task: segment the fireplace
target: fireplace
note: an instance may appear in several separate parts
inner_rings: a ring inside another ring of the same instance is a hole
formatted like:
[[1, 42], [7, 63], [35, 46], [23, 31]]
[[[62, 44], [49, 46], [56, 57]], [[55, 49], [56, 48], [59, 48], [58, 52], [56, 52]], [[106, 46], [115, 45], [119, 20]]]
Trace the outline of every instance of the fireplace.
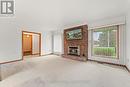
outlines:
[[[88, 26], [86, 25], [81, 25], [83, 26], [79, 26], [67, 29], [64, 30], [64, 54], [62, 56], [65, 58], [74, 59], [72, 60], [86, 61], [88, 57]], [[80, 28], [82, 33], [78, 33], [78, 34], [79, 35], [83, 38], [77, 39], [76, 40], [77, 34], [75, 34], [75, 33], [71, 31], [75, 30], [74, 31], [76, 30], [77, 33], [78, 31], [80, 30], [77, 31], [78, 28], [79, 30]], [[68, 34], [68, 32], [72, 32], [73, 34], [69, 33]], [[71, 38], [73, 37], [73, 39], [70, 39]], [[69, 36], [67, 35], [69, 34]], [[76, 37], [74, 36], [76, 35]], [[69, 39], [67, 38], [69, 37]]]
[[68, 46], [68, 55], [71, 55], [80, 56], [80, 46]]

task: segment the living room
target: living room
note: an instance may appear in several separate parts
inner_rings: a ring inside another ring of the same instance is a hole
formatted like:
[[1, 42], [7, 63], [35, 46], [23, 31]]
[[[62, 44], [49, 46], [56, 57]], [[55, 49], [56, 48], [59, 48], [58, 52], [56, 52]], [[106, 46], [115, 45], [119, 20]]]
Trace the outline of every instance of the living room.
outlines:
[[[130, 39], [129, 41], [130, 33], [130, 10], [130, 0], [97, 0], [99, 1], [91, 0], [41, 0], [37, 1], [29, 0], [13, 0], [9, 1], [3, 0], [1, 2], [1, 6], [5, 4], [6, 10], [2, 9], [5, 7], [1, 7], [0, 22], [0, 41], [1, 39], [0, 48], [0, 86], [3, 87], [59, 87], [57, 86], [64, 87], [68, 86], [71, 87], [123, 87], [130, 87], [130, 49]], [[34, 41], [35, 37], [32, 35], [38, 35], [36, 42]], [[33, 53], [35, 49], [37, 52]]]

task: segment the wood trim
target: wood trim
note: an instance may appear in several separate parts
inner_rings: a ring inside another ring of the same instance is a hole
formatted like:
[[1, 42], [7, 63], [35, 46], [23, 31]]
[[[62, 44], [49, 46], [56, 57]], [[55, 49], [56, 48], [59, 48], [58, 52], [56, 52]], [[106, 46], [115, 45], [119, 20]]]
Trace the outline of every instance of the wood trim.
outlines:
[[119, 66], [125, 67], [125, 65], [119, 64], [114, 63], [104, 62], [101, 61], [88, 59], [88, 61], [91, 61], [103, 64], [103, 63], [106, 64], [114, 65]]
[[126, 68], [126, 69], [130, 74], [130, 71], [126, 65], [117, 64], [113, 63], [103, 62], [95, 60], [88, 59], [88, 61], [91, 61], [103, 64], [107, 64], [111, 65], [120, 66]]
[[33, 32], [27, 31], [23, 31], [21, 32], [30, 33], [36, 34], [40, 34], [42, 33]]
[[126, 65], [125, 67], [130, 74], [130, 71]]
[[[38, 34], [39, 36], [39, 53], [38, 53], [40, 57], [41, 55], [41, 33], [34, 32], [26, 31], [22, 31], [22, 59], [24, 59], [23, 50], [23, 33], [27, 33]], [[33, 44], [33, 43], [32, 42], [32, 44]], [[32, 55], [33, 55], [33, 54], [32, 53]]]
[[32, 55], [33, 45], [33, 38], [31, 34], [31, 53]]
[[15, 60], [6, 62], [0, 63], [1, 64], [13, 63], [14, 62], [22, 61], [24, 59], [18, 59], [20, 60]]
[[23, 47], [23, 32], [22, 30], [22, 61], [24, 59], [24, 55], [23, 54], [24, 54], [23, 51], [24, 50]]
[[38, 35], [40, 35], [39, 38], [39, 56], [41, 56], [41, 34]]
[[119, 56], [120, 50], [120, 34], [119, 25], [117, 25], [117, 58], [120, 59], [120, 54]]
[[30, 35], [31, 37], [31, 54], [32, 56], [33, 44], [33, 39], [32, 35]]

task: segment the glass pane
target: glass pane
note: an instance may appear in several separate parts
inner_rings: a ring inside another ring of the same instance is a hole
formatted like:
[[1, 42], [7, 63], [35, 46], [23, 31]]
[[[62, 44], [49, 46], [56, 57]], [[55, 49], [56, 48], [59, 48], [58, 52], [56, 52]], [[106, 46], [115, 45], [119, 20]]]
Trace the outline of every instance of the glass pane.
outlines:
[[115, 27], [109, 27], [97, 29], [93, 31], [93, 55], [96, 56], [103, 56], [104, 58], [104, 56], [113, 58], [117, 58], [117, 26], [113, 26]]

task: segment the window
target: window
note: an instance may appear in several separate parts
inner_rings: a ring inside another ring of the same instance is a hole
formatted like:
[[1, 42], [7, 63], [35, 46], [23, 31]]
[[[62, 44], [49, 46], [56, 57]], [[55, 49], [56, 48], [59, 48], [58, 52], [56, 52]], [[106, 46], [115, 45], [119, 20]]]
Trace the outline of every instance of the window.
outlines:
[[118, 40], [119, 36], [119, 31], [118, 27], [120, 26], [112, 26], [108, 27], [100, 28], [92, 30], [92, 43], [93, 41], [92, 48], [92, 55], [95, 56], [103, 57], [114, 58], [118, 58], [118, 52], [119, 46], [118, 48], [119, 41], [118, 43], [119, 39]]

